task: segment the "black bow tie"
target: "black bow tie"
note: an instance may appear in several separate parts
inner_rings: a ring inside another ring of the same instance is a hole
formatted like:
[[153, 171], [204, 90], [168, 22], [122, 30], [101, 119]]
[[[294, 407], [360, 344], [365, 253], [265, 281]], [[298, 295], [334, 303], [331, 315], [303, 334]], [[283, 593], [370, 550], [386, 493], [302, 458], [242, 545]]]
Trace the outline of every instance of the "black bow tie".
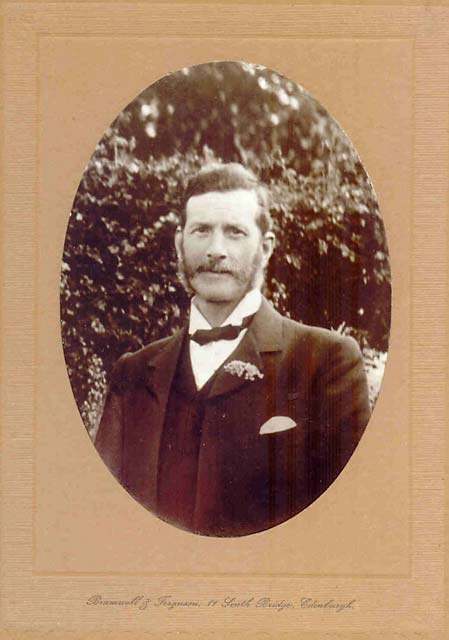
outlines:
[[227, 326], [213, 328], [209, 330], [197, 330], [189, 337], [202, 346], [210, 342], [221, 340], [234, 340], [239, 336], [240, 332], [248, 327], [252, 320], [255, 314], [244, 318], [241, 325], [225, 325]]

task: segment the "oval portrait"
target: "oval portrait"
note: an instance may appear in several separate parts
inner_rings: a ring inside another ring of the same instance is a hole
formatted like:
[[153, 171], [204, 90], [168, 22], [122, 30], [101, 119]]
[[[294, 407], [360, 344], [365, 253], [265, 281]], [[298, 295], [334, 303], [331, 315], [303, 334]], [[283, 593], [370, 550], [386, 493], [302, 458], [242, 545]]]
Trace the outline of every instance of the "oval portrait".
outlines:
[[224, 61], [184, 68], [153, 83], [123, 109], [103, 135], [87, 165], [74, 200], [66, 234], [61, 273], [61, 327], [66, 364], [77, 406], [98, 454], [124, 489], [151, 513], [173, 526], [205, 536], [236, 537], [263, 531], [297, 516], [328, 489], [351, 459], [366, 428], [378, 394], [386, 360], [390, 323], [390, 269], [385, 233], [372, 184], [351, 142], [329, 113], [300, 86], [272, 70], [256, 64]]

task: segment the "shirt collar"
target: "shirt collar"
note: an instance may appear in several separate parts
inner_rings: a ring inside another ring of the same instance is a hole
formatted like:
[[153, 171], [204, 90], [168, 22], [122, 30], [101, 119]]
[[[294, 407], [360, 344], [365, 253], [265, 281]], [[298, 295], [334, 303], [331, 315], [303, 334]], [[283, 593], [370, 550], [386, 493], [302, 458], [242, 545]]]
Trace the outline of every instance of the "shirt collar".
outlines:
[[[259, 289], [251, 289], [242, 299], [232, 312], [223, 322], [221, 326], [230, 325], [241, 325], [244, 318], [257, 312], [262, 302], [262, 295]], [[196, 330], [203, 329], [212, 329], [211, 325], [198, 309], [195, 303], [195, 298], [193, 298], [191, 304], [189, 326], [189, 335], [193, 334]]]

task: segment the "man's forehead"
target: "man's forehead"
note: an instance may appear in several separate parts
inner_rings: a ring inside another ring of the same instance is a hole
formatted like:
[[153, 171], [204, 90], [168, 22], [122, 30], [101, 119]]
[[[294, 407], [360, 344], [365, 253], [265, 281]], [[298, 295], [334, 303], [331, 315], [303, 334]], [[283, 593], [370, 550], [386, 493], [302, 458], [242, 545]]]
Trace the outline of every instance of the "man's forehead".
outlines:
[[256, 213], [258, 209], [258, 201], [256, 192], [254, 190], [240, 189], [229, 191], [212, 191], [190, 197], [187, 202], [186, 209], [187, 215], [217, 215], [221, 214], [230, 215], [239, 215], [252, 218]]

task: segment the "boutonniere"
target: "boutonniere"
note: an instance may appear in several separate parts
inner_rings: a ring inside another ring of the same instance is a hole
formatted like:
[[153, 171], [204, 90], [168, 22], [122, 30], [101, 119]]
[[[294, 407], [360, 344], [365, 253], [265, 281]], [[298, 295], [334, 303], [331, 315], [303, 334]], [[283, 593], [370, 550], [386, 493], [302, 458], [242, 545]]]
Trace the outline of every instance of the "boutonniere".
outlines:
[[254, 381], [256, 377], [263, 379], [264, 375], [258, 368], [257, 366], [251, 363], [238, 360], [233, 360], [224, 366], [224, 370], [230, 374], [239, 377], [249, 380]]

